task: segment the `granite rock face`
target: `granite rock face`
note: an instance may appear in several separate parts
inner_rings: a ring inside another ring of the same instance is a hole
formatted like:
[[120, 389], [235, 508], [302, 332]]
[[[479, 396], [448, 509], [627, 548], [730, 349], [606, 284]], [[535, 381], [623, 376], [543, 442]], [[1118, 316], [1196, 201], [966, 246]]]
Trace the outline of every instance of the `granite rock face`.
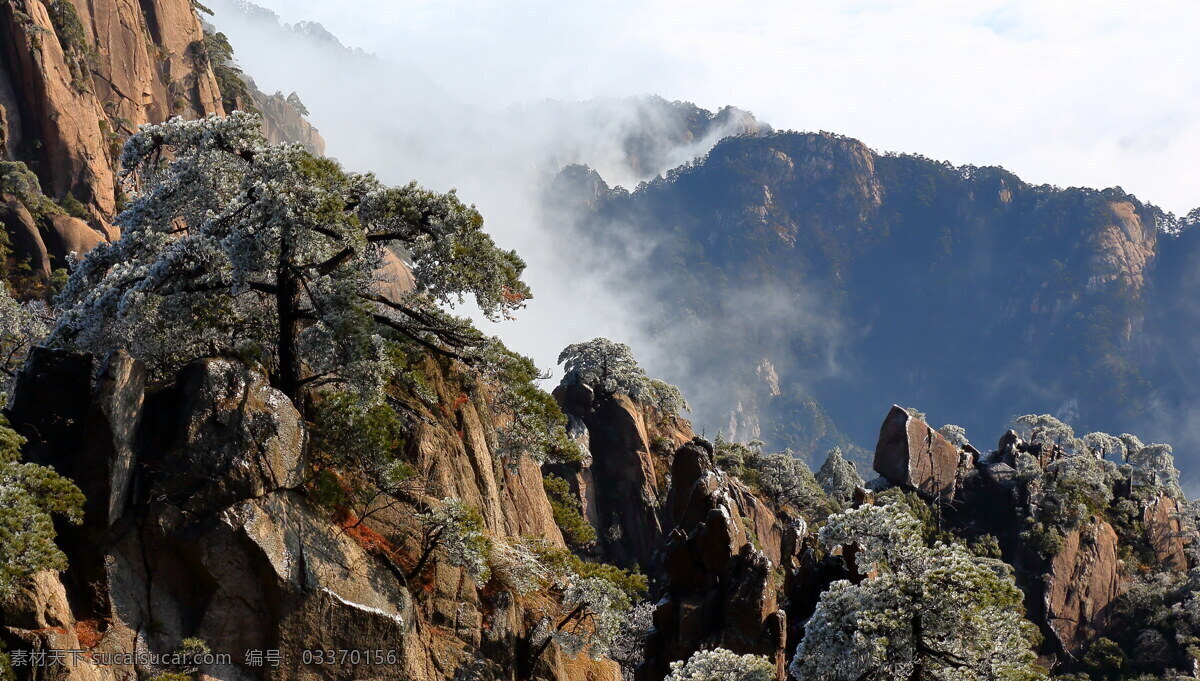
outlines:
[[874, 457], [874, 469], [891, 483], [906, 489], [916, 491], [927, 499], [946, 503], [953, 502], [960, 456], [957, 448], [923, 421], [911, 415], [901, 407], [893, 405], [882, 425]]
[[[435, 681], [466, 675], [486, 681], [513, 681], [543, 605], [484, 590], [459, 568], [440, 561], [411, 584], [397, 567], [412, 561], [415, 507], [398, 505], [361, 520], [314, 504], [305, 490], [307, 428], [290, 401], [258, 371], [224, 356], [198, 359], [184, 367], [171, 382], [150, 385], [143, 365], [122, 351], [107, 356], [93, 381], [91, 356], [37, 348], [20, 377], [8, 418], [29, 440], [24, 454], [73, 478], [89, 497], [84, 527], [63, 529], [58, 538], [71, 566], [64, 574], [41, 573], [0, 607], [0, 634], [12, 649], [57, 647], [98, 653], [173, 652], [185, 637], [201, 638], [215, 651], [236, 653], [229, 664], [201, 665], [201, 679], [258, 679]], [[496, 427], [484, 396], [463, 400], [455, 373], [448, 369], [430, 383], [456, 410], [430, 411], [410, 446], [440, 494], [474, 500], [494, 537], [538, 536], [554, 547], [564, 546], [542, 488], [541, 471], [527, 456], [505, 462], [489, 448]], [[615, 681], [621, 677], [616, 662], [566, 655], [553, 645], [529, 673], [546, 681]], [[156, 676], [165, 670], [142, 664], [78, 665], [51, 679], [102, 681]], [[300, 651], [332, 648], [391, 652], [384, 664], [306, 665]], [[281, 666], [266, 669], [245, 664], [243, 650], [285, 650]]]
[[1071, 532], [1065, 537], [1062, 549], [1052, 558], [1045, 580], [1044, 600], [1046, 623], [1066, 654], [1079, 658], [1087, 646], [1101, 635], [1108, 621], [1110, 605], [1120, 595], [1124, 580], [1118, 558], [1118, 536], [1109, 523], [1093, 518], [1088, 524]]
[[[655, 629], [646, 645], [646, 662], [641, 671], [644, 679], [660, 679], [667, 673], [669, 662], [686, 659], [699, 649], [720, 646], [741, 654], [765, 655], [776, 664], [778, 678], [783, 680], [788, 619], [777, 598], [784, 585], [776, 583], [776, 568], [781, 567], [780, 543], [773, 544], [774, 559], [758, 547], [760, 526], [769, 525], [782, 537], [788, 524], [764, 507], [749, 507], [738, 500], [750, 494], [739, 482], [719, 472], [713, 462], [711, 445], [697, 438], [676, 451], [672, 467], [672, 485], [663, 516], [670, 528], [661, 553], [665, 593], [654, 614]], [[782, 557], [785, 567], [791, 567], [800, 560], [792, 555]], [[799, 551], [798, 541], [785, 542], [791, 551]]]
[[558, 385], [553, 394], [565, 414], [583, 424], [586, 430], [590, 462], [581, 474], [583, 482], [581, 498], [586, 513], [597, 520], [602, 552], [606, 559], [623, 566], [653, 566], [663, 538], [664, 528], [659, 505], [667, 490], [666, 472], [671, 451], [693, 437], [689, 423], [676, 417], [659, 414], [654, 408], [634, 402], [626, 395], [598, 395], [586, 384], [573, 383]]

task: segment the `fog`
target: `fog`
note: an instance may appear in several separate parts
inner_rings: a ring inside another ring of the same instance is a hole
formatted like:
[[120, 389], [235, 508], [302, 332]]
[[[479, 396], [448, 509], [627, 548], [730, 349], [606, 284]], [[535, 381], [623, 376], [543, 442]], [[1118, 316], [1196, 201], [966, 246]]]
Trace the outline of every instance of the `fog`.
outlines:
[[297, 92], [327, 144], [327, 153], [352, 170], [375, 172], [385, 183], [400, 184], [413, 179], [435, 190], [457, 189], [461, 199], [478, 207], [491, 233], [504, 248], [515, 248], [529, 264], [525, 277], [535, 295], [516, 320], [494, 324], [478, 318], [477, 323], [545, 368], [554, 367], [558, 352], [568, 344], [600, 335], [631, 344], [639, 350], [639, 357], [651, 372], [666, 362], [655, 359], [652, 342], [639, 335], [639, 300], [631, 289], [621, 290], [616, 267], [606, 271], [583, 267], [568, 234], [542, 214], [543, 186], [567, 163], [586, 162], [612, 183], [630, 186], [704, 153], [730, 130], [718, 127], [705, 137], [664, 148], [651, 167], [632, 168], [621, 143], [631, 132], [672, 128], [655, 102], [644, 97], [603, 98], [581, 103], [548, 101], [512, 102], [497, 94], [502, 78], [470, 99], [451, 82], [431, 77], [424, 67], [393, 52], [375, 55], [344, 46], [331, 34], [312, 24], [285, 25], [270, 12], [245, 4], [220, 0], [209, 3], [216, 15], [208, 19], [230, 38], [238, 63], [263, 91]]
[[[327, 152], [352, 170], [374, 172], [391, 185], [415, 180], [439, 191], [457, 187], [461, 199], [477, 205], [498, 242], [525, 257], [534, 298], [515, 321], [480, 326], [549, 369], [564, 346], [599, 335], [631, 344], [651, 374], [681, 383], [700, 414], [716, 414], [723, 387], [686, 374], [705, 355], [685, 356], [680, 339], [652, 338], [653, 292], [635, 282], [629, 265], [646, 245], [623, 238], [620, 224], [607, 227], [616, 250], [598, 257], [571, 239], [570, 216], [545, 212], [541, 192], [564, 163], [587, 162], [611, 185], [629, 187], [705, 153], [729, 128], [717, 128], [699, 140], [678, 139], [658, 150], [651, 163], [632, 164], [625, 141], [638, 130], [669, 139], [678, 127], [648, 94], [695, 102], [710, 110], [739, 105], [775, 128], [835, 131], [862, 139], [875, 149], [915, 152], [956, 163], [1000, 164], [1032, 183], [1121, 187], [1178, 214], [1198, 204], [1190, 171], [1200, 149], [1200, 50], [1182, 27], [1200, 18], [1200, 4], [1095, 2], [1083, 13], [1075, 2], [980, 2], [862, 0], [850, 3], [678, 3], [648, 0], [603, 3], [479, 2], [260, 0], [270, 11], [234, 0], [211, 0], [212, 23], [230, 37], [239, 63], [264, 91], [297, 92], [327, 143]], [[771, 314], [827, 319], [817, 299], [747, 293], [722, 302], [732, 319], [756, 309], [755, 322], [772, 329]], [[803, 383], [830, 378], [848, 379], [840, 355], [845, 330], [819, 326], [822, 357], [812, 366], [790, 367], [785, 353], [768, 352], [777, 370]], [[712, 435], [725, 424], [709, 417], [696, 425]], [[708, 336], [691, 330], [695, 345]]]

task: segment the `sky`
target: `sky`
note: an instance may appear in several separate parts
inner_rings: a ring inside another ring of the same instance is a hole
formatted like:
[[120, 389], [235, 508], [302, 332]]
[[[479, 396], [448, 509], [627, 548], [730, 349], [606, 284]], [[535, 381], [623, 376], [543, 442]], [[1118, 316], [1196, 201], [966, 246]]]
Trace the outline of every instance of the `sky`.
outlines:
[[319, 21], [345, 44], [423, 70], [453, 99], [494, 110], [547, 98], [569, 100], [653, 93], [715, 109], [729, 103], [749, 110], [778, 129], [827, 130], [858, 138], [879, 151], [914, 152], [959, 164], [1002, 165], [1030, 182], [1103, 187], [1116, 185], [1166, 209], [1182, 214], [1200, 204], [1192, 169], [1200, 155], [1200, 44], [1191, 28], [1200, 26], [1200, 2], [1175, 2], [935, 0], [822, 2], [765, 0], [751, 4], [702, 0], [613, 0], [605, 3], [413, 0], [259, 0], [287, 22]]
[[[720, 135], [674, 149], [665, 168], [631, 169], [618, 143], [623, 133], [646, 125], [646, 94], [693, 102], [712, 111], [733, 104], [778, 129], [836, 132], [862, 140], [876, 150], [916, 153], [957, 164], [1002, 165], [1028, 182], [1097, 187], [1118, 186], [1179, 215], [1200, 205], [1192, 170], [1200, 156], [1200, 48], [1188, 29], [1200, 25], [1200, 3], [1164, 2], [885, 1], [729, 3], [706, 0], [611, 0], [605, 3], [414, 0], [253, 0], [288, 22], [316, 21], [358, 54], [236, 7], [239, 0], [205, 0], [217, 13], [210, 20], [230, 37], [237, 61], [265, 92], [297, 92], [328, 145], [326, 152], [354, 171], [373, 171], [387, 184], [418, 183], [441, 192], [455, 187], [464, 201], [477, 205], [497, 243], [525, 257], [533, 299], [513, 320], [494, 325], [474, 316], [481, 328], [553, 372], [560, 349], [599, 335], [629, 344], [649, 374], [683, 386], [692, 404], [725, 396], [687, 374], [678, 341], [647, 336], [648, 292], [621, 267], [583, 269], [569, 231], [544, 203], [546, 185], [563, 163], [586, 161], [610, 183], [628, 187], [706, 152]], [[609, 225], [613, 249], [647, 247], [619, 239], [621, 225]], [[715, 433], [719, 420], [696, 424]], [[613, 251], [607, 262], [629, 260]]]

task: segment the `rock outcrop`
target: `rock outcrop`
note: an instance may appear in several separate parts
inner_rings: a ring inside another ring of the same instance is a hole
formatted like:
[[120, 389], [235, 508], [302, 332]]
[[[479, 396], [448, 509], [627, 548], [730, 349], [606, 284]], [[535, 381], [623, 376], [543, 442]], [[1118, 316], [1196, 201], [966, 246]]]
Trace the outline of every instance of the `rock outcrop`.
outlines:
[[[71, 568], [60, 576], [43, 572], [14, 598], [0, 604], [0, 634], [12, 649], [59, 648], [98, 653], [170, 653], [191, 636], [232, 658], [200, 667], [201, 678], [238, 680], [260, 678], [430, 681], [469, 676], [483, 680], [513, 680], [541, 605], [503, 592], [482, 591], [461, 569], [441, 561], [411, 584], [397, 568], [412, 563], [413, 508], [400, 505], [358, 522], [314, 505], [304, 490], [306, 428], [291, 402], [257, 371], [233, 359], [217, 357], [193, 360], [167, 385], [148, 385], [143, 366], [121, 351], [106, 357], [93, 383], [91, 356], [37, 348], [19, 378], [8, 417], [29, 440], [24, 455], [74, 478], [88, 497], [85, 526], [59, 532]], [[484, 396], [464, 398], [462, 379], [447, 367], [429, 377], [440, 404], [426, 411], [409, 447], [428, 480], [428, 497], [457, 496], [478, 506], [494, 536], [513, 538], [534, 535], [562, 548], [537, 465], [524, 456], [507, 462], [491, 452], [495, 424]], [[621, 674], [615, 662], [568, 656], [553, 645], [532, 669], [532, 679], [617, 681]], [[171, 669], [140, 662], [108, 665], [81, 664], [56, 677], [73, 681], [104, 681], [158, 675]], [[382, 650], [383, 660], [323, 665], [304, 658], [303, 650]], [[256, 666], [243, 657], [246, 650], [282, 651], [278, 666]]]
[[946, 503], [953, 502], [960, 456], [956, 447], [921, 420], [911, 415], [903, 408], [893, 405], [882, 425], [874, 457], [874, 469], [891, 483], [903, 488], [916, 491], [927, 499]]
[[293, 101], [279, 93], [269, 95], [260, 91], [251, 81], [249, 85], [253, 105], [263, 117], [263, 132], [266, 139], [273, 144], [286, 143], [298, 143], [314, 154], [323, 155], [325, 150], [325, 142], [317, 130], [305, 117], [298, 100]]
[[[93, 93], [85, 57], [91, 46], [72, 27], [71, 16], [78, 22], [77, 11], [72, 3], [47, 3], [42, 0], [13, 0], [0, 7], [0, 31], [3, 59], [19, 110], [18, 116], [6, 116], [20, 121], [20, 127], [8, 129], [9, 146], [20, 151], [38, 175], [44, 187], [58, 199], [70, 194], [90, 208], [96, 217], [111, 216], [115, 208], [114, 176], [104, 133], [99, 123], [108, 121], [100, 101]], [[52, 20], [50, 8], [52, 4], [58, 21]], [[139, 39], [139, 49], [146, 49]]]
[[1142, 520], [1146, 530], [1146, 540], [1159, 564], [1164, 567], [1185, 572], [1189, 567], [1185, 550], [1184, 533], [1177, 503], [1170, 496], [1159, 495], [1144, 503]]
[[[665, 593], [654, 614], [655, 629], [647, 643], [645, 664], [640, 673], [644, 679], [661, 680], [672, 661], [686, 659], [699, 649], [720, 646], [741, 654], [753, 653], [766, 656], [776, 664], [778, 679], [784, 679], [787, 616], [779, 606], [778, 595], [783, 585], [776, 583], [776, 569], [782, 565], [778, 552], [773, 560], [759, 546], [759, 527], [769, 522], [773, 532], [782, 535], [787, 528], [764, 507], [756, 508], [752, 515], [745, 514], [741, 499], [750, 494], [741, 484], [716, 470], [712, 457], [712, 446], [698, 438], [678, 449], [672, 465], [672, 485], [664, 511], [664, 519], [670, 529], [661, 553]], [[793, 556], [786, 556], [788, 567], [799, 561]], [[799, 550], [797, 542], [788, 542], [790, 550]]]
[[663, 539], [663, 527], [659, 515], [659, 505], [666, 492], [667, 457], [672, 450], [693, 437], [689, 423], [676, 417], [659, 415], [653, 408], [638, 404], [625, 395], [597, 395], [589, 386], [579, 383], [558, 385], [553, 394], [565, 414], [585, 424], [591, 464], [582, 476], [589, 481], [582, 496], [588, 516], [598, 520], [597, 528], [604, 558], [622, 566], [640, 565], [644, 569], [655, 564], [655, 555]]
[[[175, 115], [193, 118], [226, 113], [195, 2], [188, 0], [13, 0], [0, 6], [0, 160], [23, 161], [36, 173], [46, 194], [56, 201], [80, 201], [94, 229], [73, 217], [55, 215], [44, 236], [49, 253], [63, 258], [71, 252], [83, 253], [105, 238], [114, 238], [109, 222], [117, 209], [116, 160], [122, 141], [142, 124], [162, 122]], [[317, 154], [324, 153], [324, 141], [302, 114], [302, 109], [285, 97], [265, 95], [252, 87], [253, 102], [244, 103], [262, 112], [264, 135], [272, 142], [297, 142]], [[37, 260], [38, 245], [29, 243], [23, 251]], [[6, 219], [11, 234], [16, 228]]]
[[32, 271], [48, 282], [51, 273], [50, 258], [34, 217], [23, 203], [11, 195], [2, 195], [0, 199], [0, 224], [8, 234], [16, 259], [27, 261]]
[[1089, 644], [1101, 636], [1108, 621], [1111, 603], [1121, 594], [1123, 581], [1117, 553], [1118, 537], [1111, 525], [1094, 517], [1090, 522], [1066, 535], [1061, 550], [1052, 558], [1045, 580], [1044, 601], [1046, 624], [1066, 654], [1078, 659]]

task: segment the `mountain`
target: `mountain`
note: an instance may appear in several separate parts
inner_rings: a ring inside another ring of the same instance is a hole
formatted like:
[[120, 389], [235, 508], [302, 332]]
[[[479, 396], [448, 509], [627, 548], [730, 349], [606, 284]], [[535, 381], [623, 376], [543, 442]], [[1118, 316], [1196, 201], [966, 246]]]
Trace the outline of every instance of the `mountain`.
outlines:
[[[112, 235], [108, 224], [125, 198], [118, 179], [118, 158], [123, 140], [142, 124], [162, 121], [174, 115], [193, 118], [225, 113], [224, 101], [238, 105], [238, 94], [252, 94], [229, 59], [231, 51], [222, 52], [211, 31], [206, 32], [194, 3], [178, 0], [154, 0], [142, 3], [14, 0], [0, 8], [0, 147], [4, 161], [22, 163], [35, 174], [46, 196], [88, 223], [101, 239]], [[254, 91], [255, 105], [263, 112], [268, 130], [297, 130], [295, 141], [322, 146], [318, 136], [287, 102], [276, 103], [265, 94]], [[72, 241], [62, 227], [43, 224], [38, 227], [52, 239]], [[18, 253], [18, 257], [39, 258], [35, 247]], [[55, 253], [61, 265], [66, 252]], [[281, 140], [288, 135], [279, 131], [274, 136]]]
[[[745, 112], [653, 98], [531, 105], [509, 119], [542, 132], [536, 171], [585, 160], [615, 178], [656, 177], [628, 192], [586, 166], [567, 167], [545, 191], [563, 232], [546, 241], [580, 278], [602, 273], [653, 345], [643, 349], [685, 393], [646, 374], [629, 347], [604, 341], [576, 344], [553, 394], [538, 389], [539, 370], [439, 305], [461, 294], [506, 313], [524, 301], [519, 261], [489, 239], [475, 210], [420, 186], [383, 188], [332, 163], [299, 95], [259, 91], [191, 0], [147, 0], [138, 5], [11, 0], [0, 2], [0, 216], [7, 239], [0, 312], [4, 407], [0, 420], [0, 678], [69, 680], [681, 681], [685, 679], [932, 678], [1194, 678], [1198, 665], [1197, 507], [1185, 497], [1169, 448], [1125, 436], [1085, 435], [1050, 415], [1003, 428], [1013, 413], [1053, 410], [1082, 430], [1160, 428], [1184, 442], [1193, 423], [1198, 232], [1192, 216], [1179, 220], [1122, 192], [1029, 186], [1008, 172], [877, 153], [847, 137], [774, 131]], [[183, 117], [138, 134], [127, 156], [174, 161], [117, 181], [119, 145], [139, 126], [175, 115]], [[896, 400], [967, 424], [977, 443], [933, 426]], [[317, 24], [286, 29], [339, 54], [349, 52]], [[60, 290], [58, 319], [81, 334], [51, 333], [46, 300]], [[773, 454], [756, 436], [823, 463], [816, 472], [790, 453]], [[560, 288], [585, 312], [598, 305], [565, 280]], [[133, 229], [119, 235], [111, 218], [125, 204]], [[244, 117], [187, 120], [255, 108], [263, 120]], [[362, 245], [408, 238], [395, 252]], [[694, 423], [679, 413], [685, 394], [696, 408]], [[231, 251], [248, 278], [232, 280]]]
[[695, 396], [718, 384], [726, 390], [698, 403], [696, 421], [738, 439], [760, 438], [808, 455], [834, 446], [869, 445], [876, 425], [869, 416], [894, 401], [914, 405], [941, 420], [992, 433], [1017, 413], [1052, 413], [1082, 429], [1135, 432], [1178, 443], [1185, 452], [1200, 444], [1176, 416], [1199, 397], [1189, 376], [1191, 354], [1178, 352], [1198, 330], [1188, 308], [1196, 289], [1189, 258], [1196, 233], [1169, 229], [1174, 218], [1118, 188], [1102, 190], [1031, 185], [999, 167], [953, 166], [916, 155], [878, 154], [857, 140], [828, 133], [781, 132], [725, 138], [707, 155], [629, 191], [610, 187], [599, 174], [584, 167], [567, 168], [547, 193], [588, 253], [601, 254], [583, 267], [613, 267], [609, 253], [633, 254], [617, 264], [619, 279], [642, 293], [642, 326], [674, 348], [679, 365], [664, 375]]

